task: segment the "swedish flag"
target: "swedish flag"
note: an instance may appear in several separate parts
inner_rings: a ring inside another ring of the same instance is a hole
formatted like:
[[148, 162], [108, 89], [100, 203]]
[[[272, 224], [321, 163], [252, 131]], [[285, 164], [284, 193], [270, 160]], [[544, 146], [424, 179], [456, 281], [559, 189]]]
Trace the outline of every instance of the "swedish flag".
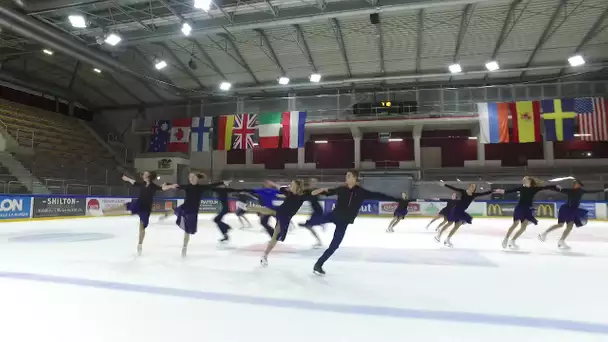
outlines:
[[574, 109], [574, 99], [557, 99], [553, 100], [541, 100], [541, 108], [542, 118], [544, 119], [545, 137], [547, 141], [560, 141], [571, 140], [574, 138], [575, 128], [576, 113]]

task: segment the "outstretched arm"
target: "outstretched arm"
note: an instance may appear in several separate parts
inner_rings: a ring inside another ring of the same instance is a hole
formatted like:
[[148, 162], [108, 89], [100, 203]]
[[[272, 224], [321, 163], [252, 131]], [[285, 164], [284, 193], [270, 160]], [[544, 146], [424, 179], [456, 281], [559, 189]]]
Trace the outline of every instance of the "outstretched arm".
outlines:
[[585, 193], [595, 193], [608, 192], [608, 187], [607, 189], [603, 189], [591, 190], [586, 190], [585, 188]]
[[475, 198], [491, 194], [495, 192], [494, 190], [491, 190], [487, 191], [478, 193], [474, 193], [473, 196]]
[[169, 184], [166, 183], [161, 186], [162, 191], [165, 191], [173, 189], [179, 189], [180, 187], [180, 185], [178, 184]]
[[518, 187], [506, 190], [503, 191], [505, 192], [501, 192], [505, 194], [514, 193], [522, 190], [523, 187], [521, 186]]
[[129, 177], [125, 175], [123, 175], [122, 178], [123, 181], [131, 183], [133, 185], [135, 185], [136, 181], [136, 180]]
[[367, 199], [377, 200], [394, 201], [392, 202], [408, 201], [408, 200], [404, 200], [401, 198], [394, 197], [392, 196], [377, 192], [375, 192], [364, 189], [364, 198]]
[[442, 183], [442, 185], [454, 191], [456, 191], [460, 193], [464, 193], [466, 190], [459, 188], [457, 188], [445, 183]]
[[326, 195], [327, 196], [332, 196], [336, 194], [337, 192], [341, 187], [337, 187], [335, 188], [320, 188], [312, 191], [311, 194], [311, 195], [316, 196], [322, 194]]

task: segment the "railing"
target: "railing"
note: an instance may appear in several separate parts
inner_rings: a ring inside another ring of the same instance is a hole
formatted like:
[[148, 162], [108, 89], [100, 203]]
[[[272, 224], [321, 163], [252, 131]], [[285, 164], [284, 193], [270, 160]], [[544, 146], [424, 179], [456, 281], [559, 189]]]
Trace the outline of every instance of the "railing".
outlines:
[[0, 181], [0, 188], [2, 191], [2, 193], [7, 193], [8, 185], [9, 184], [5, 181]]
[[34, 148], [35, 138], [35, 133], [32, 131], [27, 131], [19, 129], [16, 129], [15, 135], [15, 139], [18, 143], [20, 146], [24, 146], [32, 148]]

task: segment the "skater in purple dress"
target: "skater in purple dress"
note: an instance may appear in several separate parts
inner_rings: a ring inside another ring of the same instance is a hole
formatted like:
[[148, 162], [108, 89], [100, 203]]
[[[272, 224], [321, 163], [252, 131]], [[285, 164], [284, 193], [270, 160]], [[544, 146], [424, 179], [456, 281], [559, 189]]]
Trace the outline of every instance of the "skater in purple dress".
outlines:
[[491, 194], [492, 190], [484, 192], [476, 193], [476, 184], [470, 184], [466, 190], [453, 187], [442, 182], [442, 185], [460, 194], [460, 199], [451, 210], [448, 216], [448, 224], [443, 227], [437, 234], [435, 238], [436, 242], [440, 242], [443, 232], [453, 224], [455, 224], [443, 244], [448, 247], [452, 247], [451, 238], [464, 223], [472, 224], [472, 218], [466, 211], [475, 198]]
[[[540, 186], [541, 181], [535, 178], [528, 176], [524, 177], [522, 186], [504, 191], [499, 191], [499, 193], [506, 193], [504, 194], [519, 192], [519, 200], [514, 209], [513, 216], [513, 223], [509, 228], [502, 242], [502, 248], [504, 249], [508, 248], [518, 250], [519, 246], [516, 244], [516, 240], [524, 233], [530, 222], [536, 226], [538, 222], [534, 215], [536, 210], [533, 206], [533, 197], [539, 192], [545, 190], [556, 190], [556, 187], [552, 185], [548, 186]], [[511, 240], [509, 240], [516, 227], [521, 224], [520, 228], [515, 234]]]
[[139, 188], [139, 197], [130, 202], [118, 207], [106, 209], [102, 209], [104, 215], [113, 212], [126, 210], [138, 215], [140, 221], [139, 224], [139, 234], [137, 250], [138, 255], [141, 255], [143, 242], [145, 238], [145, 230], [149, 224], [149, 219], [152, 211], [153, 201], [153, 197], [158, 190], [162, 190], [160, 186], [156, 185], [153, 181], [157, 179], [157, 174], [151, 171], [147, 171], [142, 174], [142, 181], [137, 181], [125, 175], [121, 176], [123, 181], [131, 183], [133, 187]]
[[417, 201], [415, 199], [409, 200], [407, 198], [408, 196], [406, 192], [402, 192], [402, 200], [399, 202], [397, 207], [394, 212], [393, 216], [394, 216], [386, 230], [387, 232], [392, 233], [394, 232], [394, 227], [402, 220], [403, 220], [408, 213], [408, 207], [409, 203]]
[[446, 202], [446, 206], [440, 210], [436, 216], [429, 223], [426, 227], [427, 230], [434, 221], [442, 218], [443, 220], [435, 229], [435, 231], [437, 231], [444, 225], [448, 223], [448, 215], [451, 210], [455, 205], [458, 202], [456, 193], [453, 193], [451, 199], [441, 199], [439, 198], [435, 200], [437, 200]]
[[190, 238], [191, 235], [196, 234], [197, 230], [198, 215], [201, 198], [204, 192], [218, 186], [225, 185], [224, 181], [205, 185], [200, 184], [201, 181], [206, 178], [204, 174], [200, 173], [190, 173], [188, 179], [190, 184], [175, 184], [169, 185], [164, 183], [162, 187], [163, 191], [171, 189], [179, 189], [185, 191], [185, 199], [183, 204], [174, 209], [174, 212], [176, 216], [176, 225], [184, 231], [184, 236], [182, 250], [182, 257], [187, 256], [187, 249]]
[[552, 231], [567, 225], [558, 243], [558, 248], [563, 249], [570, 249], [570, 247], [564, 242], [569, 235], [574, 225], [581, 227], [586, 225], [588, 219], [587, 217], [588, 211], [579, 207], [582, 197], [586, 193], [593, 193], [608, 192], [608, 189], [594, 190], [587, 190], [583, 188], [582, 182], [578, 180], [573, 180], [573, 188], [569, 189], [564, 189], [558, 186], [556, 190], [567, 195], [567, 202], [561, 206], [558, 212], [558, 222], [549, 228], [538, 236], [539, 240], [543, 242], [546, 240], [546, 236]]

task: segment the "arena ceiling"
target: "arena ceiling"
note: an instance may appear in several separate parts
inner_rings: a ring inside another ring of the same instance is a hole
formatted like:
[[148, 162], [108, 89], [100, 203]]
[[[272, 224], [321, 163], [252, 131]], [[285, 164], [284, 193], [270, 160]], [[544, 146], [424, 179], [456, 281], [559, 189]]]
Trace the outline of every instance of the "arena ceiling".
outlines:
[[[194, 0], [0, 0], [0, 80], [30, 87], [77, 101], [91, 108], [157, 104], [203, 98], [239, 95], [263, 96], [284, 95], [288, 92], [329, 92], [337, 89], [382, 89], [420, 87], [432, 85], [455, 86], [463, 84], [497, 84], [530, 82], [571, 76], [606, 79], [608, 60], [608, 3], [604, 0], [232, 0], [212, 2], [209, 12], [194, 7]], [[87, 28], [73, 28], [67, 17], [74, 14], [84, 16], [87, 21]], [[569, 68], [568, 57], [580, 53], [587, 63], [582, 67]], [[109, 33], [117, 33], [123, 39], [115, 47], [103, 42]], [[500, 70], [489, 72], [484, 64], [493, 60], [499, 62]], [[451, 75], [447, 66], [458, 62], [464, 71]], [[221, 91], [218, 86], [223, 80], [233, 84], [230, 92]], [[180, 30], [185, 21], [193, 27], [188, 38]], [[309, 76], [312, 72], [322, 75], [321, 83], [310, 83]], [[281, 76], [290, 77], [289, 85], [279, 85], [276, 79]], [[167, 67], [159, 71], [153, 66], [160, 61], [166, 61]], [[370, 14], [378, 13], [379, 24], [370, 23]], [[52, 51], [53, 55], [42, 53], [43, 48]]]

